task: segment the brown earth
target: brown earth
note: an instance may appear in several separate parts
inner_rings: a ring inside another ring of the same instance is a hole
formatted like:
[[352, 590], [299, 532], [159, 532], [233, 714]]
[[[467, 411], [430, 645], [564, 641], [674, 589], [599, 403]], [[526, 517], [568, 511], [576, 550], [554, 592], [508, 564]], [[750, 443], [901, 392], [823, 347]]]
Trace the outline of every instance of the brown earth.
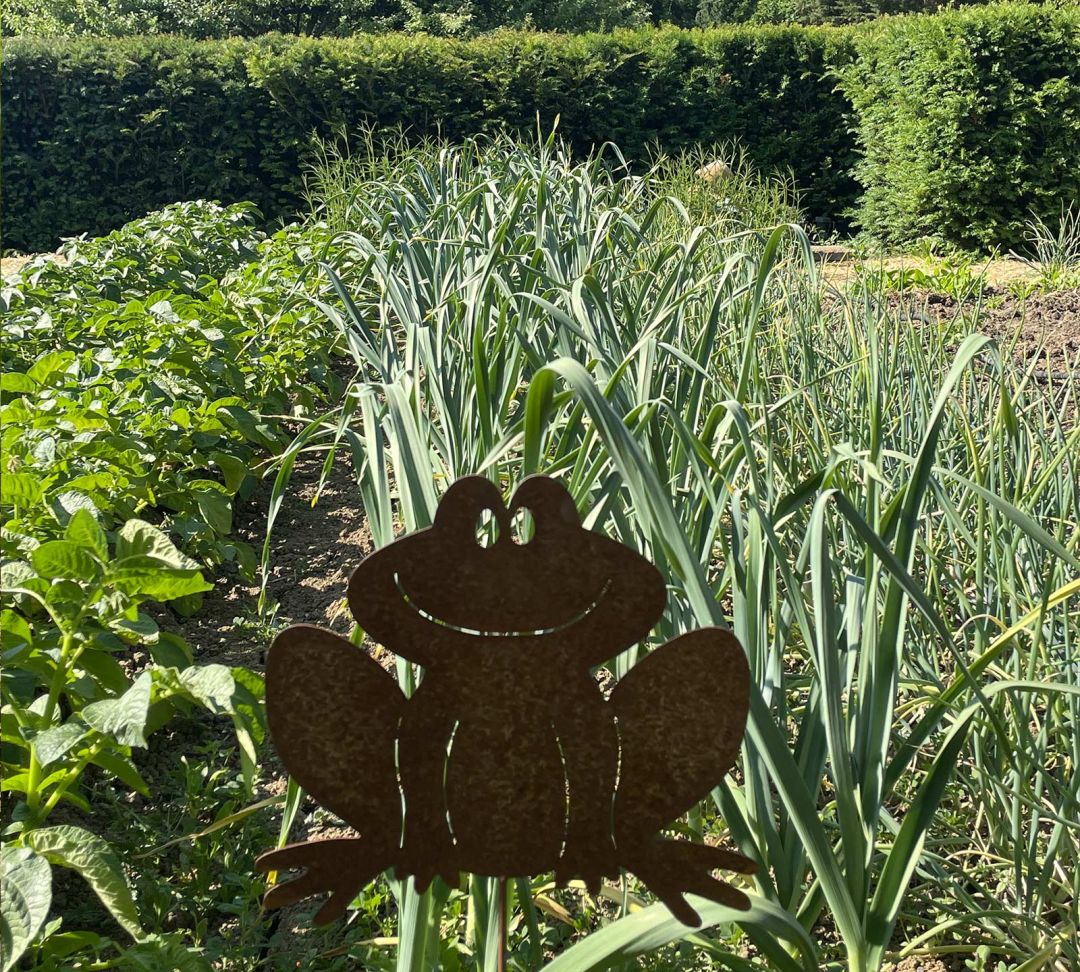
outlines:
[[[348, 576], [373, 546], [360, 503], [359, 492], [346, 461], [336, 463], [320, 492], [321, 459], [298, 459], [272, 532], [270, 570], [267, 588], [269, 610], [261, 618], [258, 613], [259, 587], [242, 579], [234, 568], [221, 570], [197, 615], [185, 620], [169, 613], [159, 617], [159, 623], [188, 640], [199, 664], [214, 662], [262, 670], [272, 631], [297, 622], [319, 624], [348, 635], [352, 625], [344, 599]], [[254, 497], [236, 511], [236, 537], [260, 551], [265, 533], [272, 482], [262, 481]]]
[[935, 958], [909, 957], [897, 963], [884, 966], [883, 972], [950, 972], [950, 968], [961, 968], [961, 966], [950, 966]]
[[[15, 272], [27, 263], [34, 259], [38, 255], [27, 255], [13, 255], [0, 258], [0, 277]], [[56, 262], [64, 262], [62, 257], [57, 253], [46, 255]]]
[[1007, 293], [989, 291], [977, 301], [958, 302], [951, 296], [914, 290], [890, 296], [890, 308], [915, 321], [930, 324], [946, 323], [962, 315], [973, 318], [977, 315], [978, 325], [975, 329], [996, 339], [1004, 350], [1011, 350], [1014, 359], [1056, 371], [1075, 370], [1080, 360], [1080, 288], [1035, 295], [1022, 299]]
[[[851, 282], [861, 270], [890, 271], [913, 268], [931, 272], [935, 269], [935, 261], [909, 255], [886, 255], [858, 256], [850, 246], [837, 245], [833, 246], [814, 246], [813, 250], [819, 265], [819, 271], [825, 282], [837, 286]], [[984, 276], [986, 286], [992, 289], [1002, 289], [1012, 284], [1034, 282], [1038, 277], [1038, 271], [1019, 258], [1008, 256], [978, 260], [971, 265], [971, 271], [976, 277]]]
[[1013, 298], [1005, 301], [1001, 306], [986, 309], [985, 329], [1004, 342], [1016, 339], [1015, 354], [1026, 359], [1037, 355], [1048, 360], [1052, 368], [1075, 370], [1080, 362], [1080, 288], [1033, 296], [1022, 303]]

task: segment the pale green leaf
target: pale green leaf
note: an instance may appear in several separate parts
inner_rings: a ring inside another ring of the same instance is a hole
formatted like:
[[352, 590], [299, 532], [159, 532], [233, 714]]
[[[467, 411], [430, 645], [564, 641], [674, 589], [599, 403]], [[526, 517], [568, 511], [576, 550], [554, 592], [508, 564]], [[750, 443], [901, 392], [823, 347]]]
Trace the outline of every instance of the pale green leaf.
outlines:
[[33, 830], [26, 837], [31, 847], [53, 864], [71, 869], [80, 874], [120, 925], [137, 940], [143, 933], [131, 891], [119, 861], [108, 843], [102, 838], [79, 827], [64, 825]]
[[143, 672], [121, 697], [92, 703], [82, 709], [81, 714], [89, 726], [116, 740], [120, 745], [146, 747], [146, 741], [143, 733], [146, 725], [151, 693], [152, 677], [150, 672]]
[[186, 668], [180, 675], [180, 682], [193, 698], [212, 712], [217, 713], [227, 713], [232, 711], [232, 700], [235, 689], [235, 682], [230, 668], [219, 664], [203, 665]]
[[183, 570], [197, 569], [198, 564], [180, 552], [164, 532], [150, 524], [138, 519], [133, 519], [126, 522], [118, 532], [115, 553], [118, 560], [135, 556], [151, 557], [160, 562], [165, 566]]
[[0, 972], [6, 972], [13, 968], [40, 930], [48, 914], [51, 902], [51, 873], [48, 861], [28, 848], [5, 845], [0, 850], [0, 961]]
[[72, 720], [65, 724], [53, 727], [38, 734], [33, 740], [33, 746], [39, 762], [43, 768], [66, 755], [85, 735], [88, 727], [80, 721]]
[[0, 478], [0, 503], [24, 508], [35, 505], [41, 500], [43, 491], [42, 484], [36, 476], [30, 473], [20, 472], [5, 472]]
[[50, 579], [65, 578], [88, 581], [94, 578], [98, 572], [98, 566], [93, 556], [83, 547], [69, 540], [54, 540], [43, 543], [34, 550], [31, 556], [31, 562], [36, 571], [42, 576]]
[[75, 511], [65, 529], [65, 539], [89, 548], [102, 560], [107, 559], [108, 553], [106, 534], [91, 511], [85, 507]]

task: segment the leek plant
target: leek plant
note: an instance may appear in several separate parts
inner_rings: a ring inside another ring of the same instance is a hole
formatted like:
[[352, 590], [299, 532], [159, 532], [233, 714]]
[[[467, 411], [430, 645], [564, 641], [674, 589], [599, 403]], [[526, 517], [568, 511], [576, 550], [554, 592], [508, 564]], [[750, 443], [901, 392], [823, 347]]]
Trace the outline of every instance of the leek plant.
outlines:
[[[798, 227], [719, 223], [680, 202], [666, 163], [635, 177], [606, 154], [575, 164], [553, 139], [526, 147], [499, 140], [405, 152], [366, 179], [362, 165], [336, 181], [331, 223], [340, 233], [321, 309], [339, 329], [356, 367], [344, 405], [307, 426], [281, 461], [269, 525], [301, 451], [350, 458], [376, 545], [430, 523], [440, 493], [459, 475], [483, 473], [508, 491], [531, 471], [560, 475], [589, 525], [647, 554], [667, 576], [671, 599], [655, 644], [700, 624], [727, 624], [742, 640], [754, 675], [750, 719], [739, 769], [683, 825], [691, 839], [723, 836], [759, 863], [747, 914], [695, 899], [706, 929], [688, 930], [631, 884], [607, 891], [619, 914], [554, 958], [550, 969], [597, 969], [687, 941], [719, 968], [811, 970], [831, 963], [862, 972], [906, 951], [961, 950], [967, 940], [1022, 960], [1080, 960], [1073, 938], [1080, 906], [1076, 757], [1080, 682], [1075, 655], [1079, 531], [1077, 377], [1048, 388], [962, 318], [936, 329], [898, 320], [874, 291], [823, 295], [806, 236]], [[398, 969], [427, 968], [454, 937], [456, 954], [479, 969], [495, 969], [500, 913], [494, 881], [472, 877], [467, 891], [438, 885], [422, 896], [398, 882]], [[546, 954], [535, 903], [543, 878], [510, 882], [512, 964], [538, 968]], [[467, 894], [469, 913], [465, 938], [441, 922], [447, 896]], [[651, 647], [644, 645], [608, 662], [618, 679]], [[724, 944], [739, 934], [755, 949], [751, 960]], [[409, 692], [420, 673], [401, 661], [399, 679]]]

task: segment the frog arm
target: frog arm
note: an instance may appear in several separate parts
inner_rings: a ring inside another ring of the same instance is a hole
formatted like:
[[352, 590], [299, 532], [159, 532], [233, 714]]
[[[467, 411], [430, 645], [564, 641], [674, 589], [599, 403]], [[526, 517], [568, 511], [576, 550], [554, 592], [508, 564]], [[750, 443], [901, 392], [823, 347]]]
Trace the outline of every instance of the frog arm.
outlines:
[[393, 678], [361, 648], [329, 630], [302, 624], [287, 628], [276, 637], [268, 652], [265, 685], [269, 731], [285, 769], [318, 801], [365, 835], [366, 843], [395, 847], [400, 827], [400, 802], [395, 771], [393, 738], [407, 703]]
[[556, 881], [563, 883], [574, 875], [581, 875], [592, 893], [598, 892], [601, 875], [616, 873], [613, 837], [613, 808], [619, 757], [619, 739], [613, 711], [605, 701], [590, 675], [580, 692], [570, 691], [564, 695], [554, 715], [553, 724], [559, 743], [568, 790], [568, 815], [565, 846], [556, 871]]
[[453, 845], [447, 821], [447, 805], [444, 785], [449, 746], [457, 721], [452, 698], [440, 690], [429, 673], [406, 706], [398, 736], [398, 757], [400, 780], [405, 806], [402, 845], [397, 868], [400, 874], [414, 874], [417, 889], [422, 892], [437, 873], [452, 884], [456, 870], [450, 860]]

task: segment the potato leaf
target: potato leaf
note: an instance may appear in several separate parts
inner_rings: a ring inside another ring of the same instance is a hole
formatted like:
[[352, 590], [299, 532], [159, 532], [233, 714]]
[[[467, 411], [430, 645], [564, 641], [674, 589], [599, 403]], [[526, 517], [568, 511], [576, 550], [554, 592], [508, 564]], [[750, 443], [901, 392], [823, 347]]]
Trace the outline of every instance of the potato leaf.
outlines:
[[42, 576], [48, 578], [69, 578], [86, 581], [92, 580], [98, 574], [98, 566], [93, 556], [83, 547], [69, 540], [52, 540], [39, 545], [31, 554], [31, 562], [35, 570]]
[[181, 570], [196, 570], [199, 564], [180, 552], [164, 532], [144, 521], [132, 518], [118, 531], [115, 551], [117, 559], [137, 556], [152, 557], [166, 566]]
[[7, 845], [0, 849], [0, 972], [6, 972], [13, 968], [41, 928], [48, 914], [51, 902], [51, 872], [48, 861], [27, 848]]
[[212, 589], [212, 584], [208, 583], [198, 569], [176, 569], [156, 565], [147, 558], [130, 558], [139, 562], [127, 567], [124, 561], [108, 575], [109, 582], [115, 589], [131, 596], [148, 598], [163, 602]]
[[6, 372], [0, 378], [0, 391], [11, 394], [26, 393], [33, 392], [37, 385], [36, 381], [28, 375], [18, 372]]
[[215, 664], [200, 666], [193, 666], [180, 673], [180, 682], [186, 691], [198, 702], [214, 713], [229, 713], [233, 711], [233, 699], [235, 684], [232, 672], [227, 666]]
[[43, 492], [40, 480], [31, 473], [6, 472], [0, 479], [0, 503], [22, 507], [31, 507], [40, 501]]
[[144, 734], [150, 701], [152, 677], [148, 671], [139, 676], [125, 693], [118, 698], [91, 703], [83, 709], [81, 715], [88, 725], [111, 737], [122, 745], [146, 747]]
[[105, 533], [92, 513], [86, 508], [80, 508], [73, 514], [65, 529], [65, 539], [90, 549], [102, 560], [106, 560], [108, 556], [107, 538]]
[[105, 840], [79, 827], [64, 825], [38, 829], [28, 834], [27, 840], [31, 847], [51, 863], [71, 869], [80, 874], [120, 925], [138, 940], [143, 934], [130, 888], [119, 861]]
[[65, 724], [53, 727], [46, 730], [34, 737], [33, 744], [39, 762], [43, 768], [66, 755], [85, 735], [88, 727], [80, 721], [73, 719]]

